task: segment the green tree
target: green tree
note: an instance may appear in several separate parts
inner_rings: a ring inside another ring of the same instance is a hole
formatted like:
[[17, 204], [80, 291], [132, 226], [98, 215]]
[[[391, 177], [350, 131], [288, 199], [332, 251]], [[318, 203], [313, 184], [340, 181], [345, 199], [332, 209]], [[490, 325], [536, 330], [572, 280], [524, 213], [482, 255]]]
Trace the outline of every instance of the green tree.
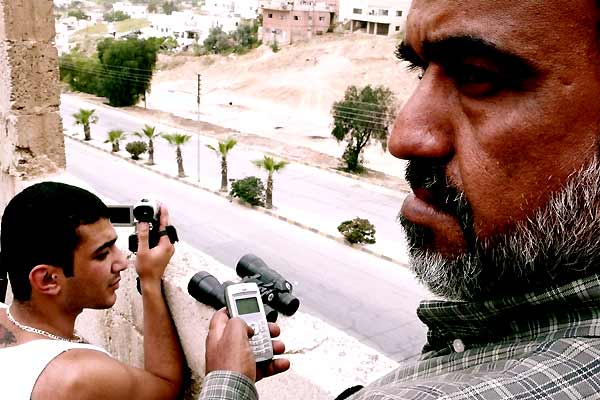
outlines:
[[122, 11], [118, 10], [116, 11], [112, 11], [108, 12], [103, 15], [103, 19], [108, 22], [114, 22], [123, 21], [131, 18], [130, 15]]
[[110, 130], [107, 135], [107, 139], [104, 143], [111, 143], [112, 147], [112, 152], [119, 152], [120, 150], [120, 141], [124, 139], [127, 136], [123, 130]]
[[223, 142], [218, 142], [218, 149], [211, 145], [206, 146], [221, 156], [221, 186], [220, 191], [226, 192], [228, 188], [228, 170], [227, 157], [229, 153], [237, 143], [236, 139], [230, 138]]
[[176, 49], [179, 45], [176, 39], [170, 36], [166, 37], [160, 46], [160, 50], [164, 51], [165, 52], [171, 52]]
[[368, 85], [360, 89], [355, 86], [348, 87], [342, 100], [334, 103], [332, 110], [334, 121], [334, 127], [332, 133], [338, 142], [347, 141], [347, 146], [342, 158], [346, 165], [346, 170], [352, 172], [360, 172], [363, 168], [361, 164], [361, 154], [365, 147], [373, 140], [379, 141], [385, 151], [390, 126], [393, 121], [395, 106], [395, 97], [390, 90], [382, 86], [374, 88]]
[[148, 162], [149, 165], [154, 165], [154, 140], [160, 135], [154, 126], [145, 125], [143, 129], [138, 132], [134, 132], [134, 135], [138, 137], [144, 138], [148, 140], [148, 155], [149, 153]]
[[147, 12], [150, 13], [157, 13], [159, 12], [159, 8], [160, 2], [159, 0], [150, 0], [147, 6]]
[[285, 161], [275, 161], [272, 157], [264, 156], [263, 160], [257, 160], [253, 163], [260, 168], [265, 169], [268, 173], [266, 193], [266, 207], [270, 209], [273, 205], [272, 199], [273, 189], [273, 174], [283, 169], [288, 163]]
[[232, 38], [235, 43], [235, 53], [242, 54], [252, 49], [257, 47], [260, 43], [258, 36], [258, 30], [259, 26], [258, 21], [254, 20], [252, 22], [248, 21], [242, 21], [237, 28], [231, 35]]
[[171, 15], [174, 11], [178, 11], [178, 8], [174, 1], [165, 1], [162, 6], [162, 7], [164, 14], [169, 15]]
[[145, 40], [131, 38], [123, 40], [106, 39], [100, 42], [97, 47], [99, 60], [102, 66], [103, 79], [102, 88], [102, 93], [98, 93], [108, 98], [110, 105], [119, 107], [133, 105], [137, 103], [142, 95], [149, 89], [157, 59], [157, 54], [161, 41], [151, 39]]
[[86, 110], [88, 109], [80, 109], [77, 113], [73, 114], [73, 116], [77, 125], [82, 125], [84, 132], [84, 140], [88, 141], [91, 140], [91, 129], [90, 125], [98, 122], [98, 117], [95, 113], [95, 109]]
[[162, 134], [162, 137], [170, 144], [176, 148], [176, 158], [178, 166], [178, 177], [182, 178], [186, 176], [184, 171], [183, 160], [182, 154], [181, 147], [188, 142], [192, 136], [178, 133], [173, 134]]
[[205, 40], [204, 39], [203, 45], [207, 53], [212, 54], [220, 54], [230, 52], [234, 47], [234, 43], [228, 34], [223, 31], [221, 26], [217, 26], [209, 29], [209, 34]]
[[125, 146], [126, 151], [130, 153], [132, 159], [135, 160], [139, 160], [139, 156], [147, 151], [147, 146], [145, 142], [141, 141], [132, 141], [134, 142], [127, 143], [126, 148]]
[[80, 9], [72, 9], [68, 11], [67, 15], [70, 17], [74, 17], [78, 19], [79, 20], [85, 20], [89, 19], [89, 17], [85, 12]]
[[97, 57], [88, 57], [77, 50], [71, 52], [63, 55], [59, 59], [59, 63], [60, 79], [68, 84], [71, 89], [77, 91], [92, 94], [99, 94], [102, 90], [102, 67]]

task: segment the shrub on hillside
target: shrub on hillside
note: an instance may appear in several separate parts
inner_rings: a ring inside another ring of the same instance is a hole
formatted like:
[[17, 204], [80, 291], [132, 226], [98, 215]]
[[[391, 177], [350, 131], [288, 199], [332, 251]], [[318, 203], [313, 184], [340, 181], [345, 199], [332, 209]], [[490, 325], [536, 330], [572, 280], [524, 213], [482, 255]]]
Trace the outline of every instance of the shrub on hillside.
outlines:
[[375, 227], [366, 219], [357, 218], [342, 222], [337, 229], [345, 238], [350, 244], [373, 244], [376, 242], [375, 237]]
[[263, 206], [265, 203], [265, 190], [261, 179], [255, 176], [250, 176], [243, 179], [234, 181], [231, 186], [230, 196], [236, 197], [249, 204], [255, 206]]
[[130, 153], [132, 159], [137, 160], [139, 160], [139, 156], [144, 153], [148, 151], [147, 145], [145, 142], [141, 141], [135, 141], [128, 143], [125, 148], [128, 153]]

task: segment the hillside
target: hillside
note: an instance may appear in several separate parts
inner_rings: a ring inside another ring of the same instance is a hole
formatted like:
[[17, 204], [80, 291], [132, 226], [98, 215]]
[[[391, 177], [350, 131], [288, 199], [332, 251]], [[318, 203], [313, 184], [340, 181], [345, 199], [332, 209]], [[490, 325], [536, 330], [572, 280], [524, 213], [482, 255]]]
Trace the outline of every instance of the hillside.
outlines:
[[[332, 104], [343, 97], [345, 89], [350, 85], [386, 85], [397, 95], [399, 105], [405, 101], [416, 84], [416, 74], [407, 71], [404, 64], [397, 60], [394, 54], [398, 39], [357, 33], [341, 35], [327, 35], [308, 42], [288, 46], [275, 53], [267, 46], [263, 46], [245, 55], [190, 57], [161, 57], [160, 70], [153, 79], [152, 90], [148, 98], [148, 107], [165, 111], [194, 120], [197, 112], [196, 100], [197, 74], [202, 74], [202, 98], [201, 111], [202, 119], [238, 131], [267, 137], [288, 143], [293, 142], [339, 158], [344, 149], [330, 136], [332, 121], [330, 113]], [[386, 166], [377, 164], [390, 162], [391, 158], [377, 146], [367, 152], [367, 164], [375, 169], [386, 170]]]
[[[414, 75], [407, 72], [394, 55], [398, 39], [362, 34], [324, 36], [309, 42], [295, 44], [284, 48], [277, 53], [273, 53], [269, 47], [263, 46], [246, 55], [225, 57], [214, 56], [207, 59], [188, 57], [183, 64], [157, 74], [153, 82], [158, 85], [170, 84], [173, 90], [189, 90], [196, 87], [196, 73], [201, 73], [203, 93], [207, 95], [221, 91], [230, 91], [238, 94], [295, 108], [299, 107], [318, 112], [328, 112], [333, 102], [339, 100], [347, 86], [371, 84], [388, 86], [401, 100], [406, 99], [415, 85]], [[180, 57], [172, 57], [171, 62], [181, 63]]]

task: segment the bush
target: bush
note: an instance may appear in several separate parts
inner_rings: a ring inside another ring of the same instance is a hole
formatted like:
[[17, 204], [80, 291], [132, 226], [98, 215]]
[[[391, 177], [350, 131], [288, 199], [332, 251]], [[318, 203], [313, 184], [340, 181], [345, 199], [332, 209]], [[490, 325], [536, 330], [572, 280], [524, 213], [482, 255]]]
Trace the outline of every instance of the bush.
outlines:
[[125, 150], [130, 153], [132, 159], [137, 160], [139, 160], [139, 156], [144, 153], [146, 153], [148, 149], [146, 143], [142, 141], [134, 141], [127, 144]]
[[231, 186], [230, 196], [236, 197], [249, 204], [255, 206], [263, 206], [265, 201], [265, 190], [261, 179], [255, 176], [251, 176], [243, 179], [234, 181]]
[[280, 48], [276, 39], [274, 39], [270, 47], [274, 53], [277, 53], [280, 49]]
[[337, 229], [345, 238], [350, 244], [373, 244], [376, 242], [375, 237], [375, 227], [366, 219], [357, 218], [342, 222]]
[[117, 22], [126, 20], [132, 18], [128, 14], [122, 11], [118, 10], [119, 11], [114, 11], [108, 12], [103, 15], [103, 19], [107, 22]]

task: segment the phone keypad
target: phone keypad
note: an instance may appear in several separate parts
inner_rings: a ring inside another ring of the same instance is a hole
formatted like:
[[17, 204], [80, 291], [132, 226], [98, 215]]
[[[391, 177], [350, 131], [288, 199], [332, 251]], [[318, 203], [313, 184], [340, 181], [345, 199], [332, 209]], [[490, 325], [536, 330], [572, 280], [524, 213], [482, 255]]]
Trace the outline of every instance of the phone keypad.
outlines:
[[272, 346], [271, 342], [270, 333], [268, 329], [268, 325], [264, 323], [256, 323], [252, 322], [254, 323], [250, 323], [250, 327], [254, 330], [254, 336], [250, 340], [250, 344], [252, 348], [253, 353], [258, 357], [264, 356], [270, 358], [272, 357]]

